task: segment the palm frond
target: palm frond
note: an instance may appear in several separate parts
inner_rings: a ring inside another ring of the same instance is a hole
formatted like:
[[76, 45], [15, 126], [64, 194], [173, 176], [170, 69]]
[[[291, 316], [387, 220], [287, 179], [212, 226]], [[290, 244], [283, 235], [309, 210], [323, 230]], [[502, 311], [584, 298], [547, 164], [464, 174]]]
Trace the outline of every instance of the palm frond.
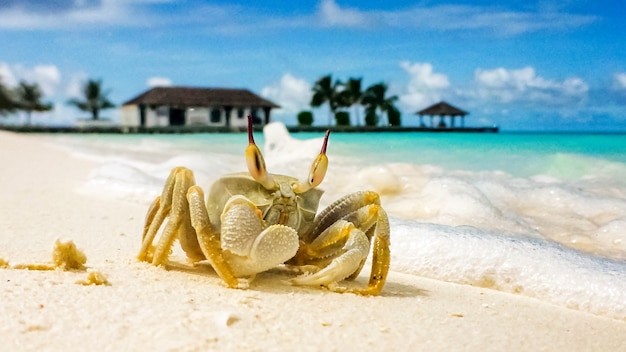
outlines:
[[84, 100], [75, 98], [68, 101], [68, 104], [72, 105], [83, 111], [92, 113], [92, 119], [98, 119], [100, 110], [110, 109], [116, 106], [107, 98], [111, 90], [102, 90], [102, 80], [88, 79], [83, 86], [82, 91]]

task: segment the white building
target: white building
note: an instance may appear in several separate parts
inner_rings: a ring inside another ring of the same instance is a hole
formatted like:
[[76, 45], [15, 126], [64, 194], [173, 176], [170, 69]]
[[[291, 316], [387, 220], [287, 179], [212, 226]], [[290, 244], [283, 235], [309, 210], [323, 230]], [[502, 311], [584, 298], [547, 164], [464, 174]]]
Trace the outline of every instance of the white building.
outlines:
[[270, 122], [270, 112], [272, 108], [279, 108], [279, 106], [245, 89], [197, 88], [187, 87], [155, 87], [124, 103], [121, 108], [120, 119], [121, 125], [125, 127], [193, 126], [238, 127], [247, 127], [247, 116], [251, 114], [256, 124], [266, 124]]

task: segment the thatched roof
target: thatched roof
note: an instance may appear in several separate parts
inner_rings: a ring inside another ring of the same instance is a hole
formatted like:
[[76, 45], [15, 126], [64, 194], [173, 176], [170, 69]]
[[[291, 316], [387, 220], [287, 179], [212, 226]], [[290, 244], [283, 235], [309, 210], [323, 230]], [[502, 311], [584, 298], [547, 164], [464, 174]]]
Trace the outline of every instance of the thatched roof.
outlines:
[[253, 93], [245, 89], [202, 88], [186, 87], [155, 87], [122, 104], [125, 105], [165, 105], [183, 107], [203, 107], [220, 106], [243, 107], [253, 106], [261, 108], [265, 107], [272, 108], [279, 108], [280, 106]]
[[464, 116], [468, 114], [468, 112], [462, 110], [447, 103], [442, 101], [427, 108], [417, 112], [416, 115], [431, 116]]

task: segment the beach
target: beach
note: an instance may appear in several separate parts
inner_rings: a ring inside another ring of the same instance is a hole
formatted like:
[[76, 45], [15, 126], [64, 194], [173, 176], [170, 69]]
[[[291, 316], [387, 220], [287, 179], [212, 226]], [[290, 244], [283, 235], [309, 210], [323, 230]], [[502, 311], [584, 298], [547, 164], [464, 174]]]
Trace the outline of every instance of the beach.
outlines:
[[[530, 297], [483, 288], [440, 281], [395, 271], [393, 260], [387, 283], [380, 296], [372, 297], [333, 293], [322, 289], [292, 286], [285, 282], [293, 275], [280, 269], [260, 274], [247, 290], [228, 289], [211, 269], [189, 267], [181, 250], [176, 245], [169, 268], [156, 267], [137, 261], [147, 204], [91, 196], [79, 190], [88, 180], [98, 163], [74, 156], [39, 136], [0, 132], [0, 257], [11, 264], [50, 262], [55, 240], [71, 241], [87, 256], [86, 269], [41, 271], [0, 268], [0, 351], [48, 351], [71, 350], [118, 351], [122, 350], [195, 351], [244, 349], [254, 351], [329, 351], [352, 350], [428, 351], [441, 350], [470, 351], [619, 351], [626, 347], [626, 321], [552, 304]], [[90, 273], [98, 273], [106, 278], [106, 284], [82, 285]], [[364, 270], [357, 282], [364, 283], [368, 272]]]

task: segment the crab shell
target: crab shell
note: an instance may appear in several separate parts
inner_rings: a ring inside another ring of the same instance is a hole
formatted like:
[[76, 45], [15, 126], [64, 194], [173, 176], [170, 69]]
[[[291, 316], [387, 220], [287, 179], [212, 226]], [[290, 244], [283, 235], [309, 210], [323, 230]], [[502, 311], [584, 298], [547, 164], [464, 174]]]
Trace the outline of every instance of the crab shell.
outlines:
[[276, 184], [275, 189], [266, 189], [247, 172], [224, 175], [212, 185], [206, 204], [210, 221], [215, 232], [219, 233], [221, 226], [221, 215], [227, 202], [232, 196], [241, 195], [247, 198], [257, 206], [261, 212], [266, 226], [277, 224], [288, 226], [295, 229], [301, 237], [311, 229], [323, 191], [314, 187], [302, 193], [296, 193], [293, 186], [299, 181], [294, 177], [283, 175], [272, 175]]

